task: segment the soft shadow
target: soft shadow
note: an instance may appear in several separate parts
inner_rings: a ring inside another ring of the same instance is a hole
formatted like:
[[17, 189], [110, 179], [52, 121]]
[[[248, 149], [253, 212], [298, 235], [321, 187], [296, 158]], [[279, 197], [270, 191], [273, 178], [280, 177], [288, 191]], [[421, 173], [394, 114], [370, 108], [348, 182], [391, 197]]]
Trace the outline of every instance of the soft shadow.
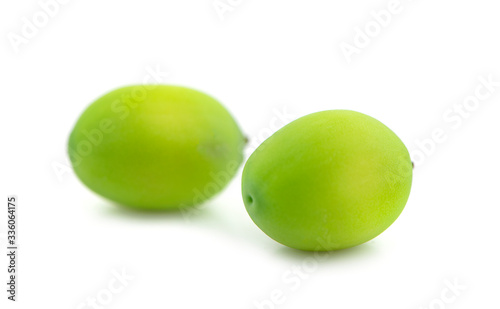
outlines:
[[136, 223], [145, 222], [172, 222], [177, 224], [194, 226], [209, 230], [218, 233], [223, 237], [232, 238], [238, 241], [243, 241], [257, 248], [266, 249], [265, 243], [261, 241], [267, 237], [252, 223], [250, 218], [242, 212], [242, 216], [235, 214], [224, 214], [218, 206], [217, 201], [212, 202], [210, 201], [202, 205], [180, 209], [152, 211], [150, 210], [142, 210], [111, 203], [101, 203], [97, 208], [101, 215], [109, 219], [117, 219], [131, 221]]
[[210, 202], [200, 207], [194, 207], [182, 209], [156, 210], [142, 210], [113, 203], [109, 203], [101, 207], [101, 212], [106, 216], [124, 218], [124, 219], [142, 221], [148, 220], [159, 221], [169, 220], [186, 221], [190, 221], [211, 219], [215, 216], [211, 210], [212, 206]]
[[363, 258], [368, 258], [372, 256], [377, 253], [377, 246], [372, 241], [350, 248], [333, 251], [304, 251], [287, 247], [286, 246], [282, 246], [276, 250], [276, 254], [283, 257], [293, 261], [294, 262], [300, 262], [306, 259], [311, 258], [321, 262], [337, 261], [348, 260], [350, 261], [354, 259]]
[[230, 218], [219, 213], [214, 202], [209, 202], [200, 206], [182, 209], [160, 210], [142, 210], [111, 203], [107, 203], [103, 205], [99, 205], [100, 212], [105, 216], [111, 218], [120, 218], [133, 221], [153, 221], [157, 222], [166, 221], [172, 221], [189, 224], [194, 222], [195, 224], [218, 232], [227, 237], [236, 238], [264, 251], [271, 250], [278, 256], [296, 263], [312, 258], [321, 263], [326, 263], [330, 261], [339, 261], [370, 257], [377, 253], [377, 247], [373, 240], [355, 247], [334, 251], [304, 251], [287, 247], [276, 242], [273, 247], [263, 242], [263, 238], [268, 236], [262, 235], [260, 230], [251, 228], [251, 224], [247, 225], [240, 222], [233, 217]]

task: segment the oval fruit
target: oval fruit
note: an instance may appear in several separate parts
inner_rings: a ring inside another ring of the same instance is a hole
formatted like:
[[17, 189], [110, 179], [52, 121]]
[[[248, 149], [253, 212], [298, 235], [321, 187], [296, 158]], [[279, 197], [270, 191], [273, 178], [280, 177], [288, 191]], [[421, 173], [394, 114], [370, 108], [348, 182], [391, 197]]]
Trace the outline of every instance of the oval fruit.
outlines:
[[162, 210], [199, 204], [221, 191], [236, 173], [242, 161], [245, 139], [237, 124], [225, 108], [217, 101], [208, 95], [188, 88], [162, 85], [139, 85], [121, 88], [108, 93], [90, 105], [77, 122], [69, 138], [69, 154], [75, 173], [86, 186], [102, 196], [123, 205], [141, 209]]
[[311, 114], [294, 121], [278, 131], [264, 142], [250, 157], [244, 168], [242, 182], [242, 193], [247, 212], [258, 227], [277, 242], [293, 248], [311, 251], [325, 251], [343, 249], [361, 244], [379, 235], [395, 221], [402, 211], [409, 197], [412, 180], [412, 163], [407, 149], [400, 139], [388, 128], [376, 119], [360, 113], [346, 110], [333, 110]]

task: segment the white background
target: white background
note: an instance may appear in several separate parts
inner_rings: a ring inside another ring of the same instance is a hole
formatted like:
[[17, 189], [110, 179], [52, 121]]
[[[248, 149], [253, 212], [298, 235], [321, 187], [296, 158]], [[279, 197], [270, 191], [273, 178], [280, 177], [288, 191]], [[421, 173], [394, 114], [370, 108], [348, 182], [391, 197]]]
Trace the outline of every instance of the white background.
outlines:
[[[369, 12], [387, 9], [390, 0], [348, 1], [233, 0], [234, 8], [220, 18], [211, 1], [67, 0], [37, 33], [15, 48], [9, 37], [22, 34], [23, 25], [41, 10], [39, 2], [31, 1], [2, 1], [0, 5], [1, 173], [1, 246], [5, 249], [6, 195], [15, 194], [19, 196], [19, 303], [6, 302], [7, 259], [3, 252], [0, 258], [2, 308], [75, 308], [87, 308], [87, 298], [105, 297], [114, 272], [125, 270], [133, 279], [102, 308], [260, 308], [329, 308], [498, 308], [500, 283], [499, 221], [500, 127], [500, 87], [493, 88], [493, 94], [457, 118], [453, 108], [461, 109], [467, 97], [470, 104], [482, 77], [500, 80], [500, 7], [497, 0], [456, 1], [400, 0], [400, 11], [348, 62], [340, 47], [343, 42], [354, 45], [355, 32], [375, 20]], [[223, 193], [191, 215], [136, 215], [115, 207], [86, 189], [67, 168], [66, 140], [78, 116], [94, 99], [119, 86], [141, 83], [152, 68], [170, 73], [161, 82], [195, 87], [216, 97], [229, 109], [254, 144], [258, 144], [272, 131], [295, 118], [325, 109], [352, 109], [373, 116], [392, 128], [405, 142], [417, 163], [411, 197], [399, 220], [378, 238], [354, 249], [333, 252], [318, 260], [314, 254], [298, 252], [275, 243], [255, 226], [246, 213], [240, 195], [240, 174]], [[437, 129], [447, 135], [431, 145], [428, 140]], [[418, 143], [427, 139], [425, 155]], [[457, 291], [449, 290], [449, 285], [459, 284]], [[278, 118], [280, 113], [295, 115]]]

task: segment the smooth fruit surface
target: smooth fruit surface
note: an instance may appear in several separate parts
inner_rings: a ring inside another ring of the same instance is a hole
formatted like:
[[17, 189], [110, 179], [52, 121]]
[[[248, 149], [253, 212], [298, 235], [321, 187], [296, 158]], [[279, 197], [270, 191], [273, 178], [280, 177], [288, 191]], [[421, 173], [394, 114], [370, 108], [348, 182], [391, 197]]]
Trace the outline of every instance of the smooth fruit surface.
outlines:
[[236, 123], [228, 112], [218, 101], [207, 95], [198, 91], [182, 87], [161, 85], [120, 87], [98, 99], [86, 109], [77, 122], [69, 138], [69, 154], [75, 173], [86, 186], [102, 196], [121, 204], [141, 209], [170, 209], [199, 204], [221, 191], [235, 174], [243, 158], [244, 137]]
[[251, 155], [244, 168], [242, 182], [242, 194], [247, 211], [258, 227], [273, 239], [289, 247], [311, 251], [325, 251], [343, 249], [361, 244], [379, 235], [395, 221], [402, 211], [409, 197], [412, 180], [412, 163], [407, 149], [400, 139], [386, 126], [372, 117], [356, 112], [344, 110], [334, 110], [315, 113], [298, 119], [282, 128], [269, 138]]

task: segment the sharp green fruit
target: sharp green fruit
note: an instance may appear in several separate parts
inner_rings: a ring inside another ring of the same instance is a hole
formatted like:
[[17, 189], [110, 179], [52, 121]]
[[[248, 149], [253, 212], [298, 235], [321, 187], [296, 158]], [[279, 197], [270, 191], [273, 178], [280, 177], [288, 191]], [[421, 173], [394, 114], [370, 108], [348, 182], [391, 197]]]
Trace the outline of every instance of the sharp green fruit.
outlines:
[[409, 197], [412, 180], [412, 164], [408, 151], [400, 139], [385, 125], [373, 118], [357, 112], [342, 110], [317, 112], [292, 122], [267, 139], [250, 157], [244, 168], [242, 182], [242, 194], [247, 211], [257, 226], [269, 236], [280, 243], [293, 248], [311, 251], [325, 251], [343, 249], [361, 244], [377, 236], [389, 227], [401, 213]]
[[159, 210], [184, 207], [201, 203], [222, 190], [236, 173], [243, 158], [244, 137], [236, 123], [228, 112], [219, 102], [207, 95], [191, 89], [173, 86], [141, 86], [125, 87], [108, 93], [90, 105], [77, 122], [70, 136], [69, 143], [69, 154], [75, 173], [86, 186], [102, 196], [123, 205], [141, 209]]

